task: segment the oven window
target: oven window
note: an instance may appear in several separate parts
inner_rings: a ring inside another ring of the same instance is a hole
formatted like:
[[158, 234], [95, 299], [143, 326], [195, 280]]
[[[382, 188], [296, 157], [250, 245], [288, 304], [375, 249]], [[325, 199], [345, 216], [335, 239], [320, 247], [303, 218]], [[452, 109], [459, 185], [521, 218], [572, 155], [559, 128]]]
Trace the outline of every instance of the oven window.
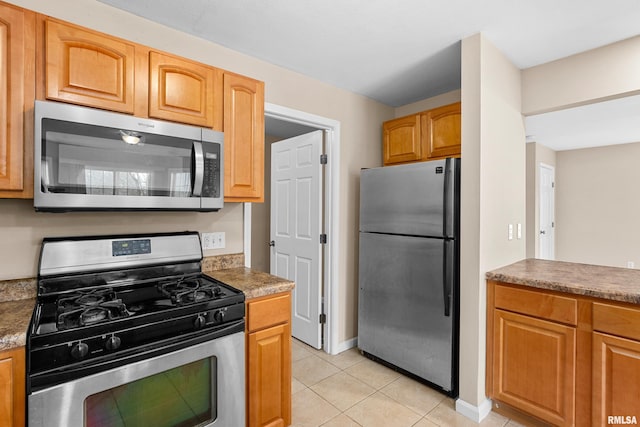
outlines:
[[89, 396], [85, 400], [85, 427], [116, 427], [143, 426], [166, 427], [192, 427], [210, 424], [216, 417], [216, 357], [210, 357], [169, 370]]

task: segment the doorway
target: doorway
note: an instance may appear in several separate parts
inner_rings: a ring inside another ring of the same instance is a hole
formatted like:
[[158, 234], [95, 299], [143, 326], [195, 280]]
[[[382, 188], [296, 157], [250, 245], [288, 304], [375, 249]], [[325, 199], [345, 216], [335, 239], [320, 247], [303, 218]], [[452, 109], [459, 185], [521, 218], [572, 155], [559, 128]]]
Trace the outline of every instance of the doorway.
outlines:
[[555, 207], [555, 167], [541, 163], [539, 165], [539, 228], [538, 232], [539, 252], [539, 258], [544, 259], [551, 260], [555, 259]]
[[319, 130], [324, 134], [325, 150], [328, 160], [324, 168], [324, 190], [319, 196], [321, 200], [324, 234], [326, 234], [326, 244], [322, 244], [322, 262], [319, 266], [323, 284], [319, 302], [325, 322], [321, 326], [322, 334], [324, 338], [322, 348], [326, 353], [335, 354], [339, 352], [337, 327], [339, 323], [338, 312], [337, 290], [338, 276], [338, 245], [339, 225], [338, 208], [340, 123], [334, 120], [271, 104], [265, 103], [265, 133], [267, 134], [265, 152], [266, 161], [265, 168], [265, 204], [245, 204], [244, 237], [245, 266], [269, 272], [268, 256], [258, 254], [270, 253], [270, 226], [265, 224], [265, 217], [270, 218], [271, 202], [271, 193], [268, 189], [271, 181], [270, 162], [271, 144], [276, 141]]

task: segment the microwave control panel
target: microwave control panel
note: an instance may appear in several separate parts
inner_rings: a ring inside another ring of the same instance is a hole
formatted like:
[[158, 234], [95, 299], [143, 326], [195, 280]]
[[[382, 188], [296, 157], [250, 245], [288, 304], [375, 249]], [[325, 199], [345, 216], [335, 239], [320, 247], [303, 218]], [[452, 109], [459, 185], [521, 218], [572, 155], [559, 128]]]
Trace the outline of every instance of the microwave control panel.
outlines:
[[220, 154], [221, 146], [217, 143], [203, 143], [204, 159], [204, 170], [203, 185], [201, 193], [201, 197], [207, 197], [216, 198], [220, 197], [220, 175], [221, 171], [220, 164], [221, 155]]

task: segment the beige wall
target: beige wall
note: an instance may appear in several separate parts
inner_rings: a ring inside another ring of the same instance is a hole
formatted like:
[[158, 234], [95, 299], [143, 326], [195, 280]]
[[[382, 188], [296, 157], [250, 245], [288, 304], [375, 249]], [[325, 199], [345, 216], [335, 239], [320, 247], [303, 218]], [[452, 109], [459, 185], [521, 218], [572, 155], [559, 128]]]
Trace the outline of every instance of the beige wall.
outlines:
[[521, 112], [521, 86], [520, 71], [482, 35], [474, 35], [462, 41], [462, 209], [461, 224], [460, 399], [476, 407], [485, 401], [486, 301], [485, 271], [520, 260], [525, 257], [525, 239], [507, 240], [508, 224], [525, 223], [525, 134]]
[[265, 163], [264, 167], [265, 175], [265, 192], [264, 203], [253, 203], [251, 209], [251, 268], [261, 271], [270, 272], [270, 247], [267, 245], [270, 240], [270, 224], [271, 190], [270, 185], [271, 169], [271, 144], [281, 139], [266, 134], [265, 139]]
[[395, 117], [401, 117], [427, 110], [450, 104], [461, 101], [461, 90], [455, 90], [446, 93], [409, 104], [395, 108]]
[[640, 157], [640, 143], [633, 143], [595, 148], [557, 152], [556, 185], [556, 209], [557, 215], [556, 244], [558, 260], [622, 267], [626, 267], [628, 261], [634, 262], [636, 268], [640, 268], [640, 226], [637, 221], [640, 216], [640, 192], [637, 187], [640, 182], [640, 169], [638, 165]]
[[[539, 166], [541, 163], [556, 168], [556, 153], [555, 151], [535, 142], [526, 143], [526, 204], [527, 208], [526, 217], [526, 258], [537, 258], [539, 255], [539, 238], [538, 230], [540, 229], [539, 222]], [[554, 205], [556, 212], [558, 207]]]
[[522, 112], [526, 116], [628, 95], [640, 93], [640, 35], [626, 40], [527, 69], [522, 71]]
[[[357, 282], [357, 214], [359, 168], [381, 165], [380, 123], [393, 117], [393, 108], [290, 71], [118, 10], [93, 0], [59, 0], [48, 2], [36, 0], [12, 0], [11, 3], [130, 40], [265, 81], [267, 102], [336, 120], [341, 123], [340, 147], [339, 190], [340, 207], [338, 216], [339, 226], [338, 301], [338, 340], [342, 342], [356, 336]], [[0, 256], [3, 260], [2, 279], [36, 275], [34, 260], [38, 239], [45, 235], [85, 234], [88, 230], [101, 232], [114, 229], [124, 233], [140, 231], [140, 218], [151, 218], [153, 229], [157, 231], [161, 228], [194, 229], [198, 231], [227, 231], [227, 252], [242, 252], [242, 231], [236, 232], [236, 227], [242, 230], [242, 208], [230, 206], [223, 210], [225, 228], [221, 228], [217, 214], [206, 215], [205, 223], [195, 223], [189, 214], [107, 214], [63, 214], [54, 220], [55, 228], [46, 228], [50, 218], [32, 213], [25, 202], [2, 201], [2, 224], [18, 222], [20, 226], [4, 228], [0, 245]], [[16, 248], [13, 239], [26, 239], [33, 243]], [[163, 227], [153, 225], [161, 216]], [[4, 238], [6, 231], [12, 239]]]

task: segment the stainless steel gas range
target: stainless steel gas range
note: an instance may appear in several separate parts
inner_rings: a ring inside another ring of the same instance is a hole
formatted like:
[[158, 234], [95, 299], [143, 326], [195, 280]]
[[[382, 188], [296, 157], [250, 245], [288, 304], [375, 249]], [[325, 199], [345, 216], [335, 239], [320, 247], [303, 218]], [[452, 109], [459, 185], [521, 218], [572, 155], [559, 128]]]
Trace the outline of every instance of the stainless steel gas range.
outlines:
[[106, 236], [43, 239], [38, 276], [38, 296], [27, 338], [27, 413], [29, 427], [166, 426], [194, 427], [198, 426], [233, 427], [245, 425], [244, 296], [242, 292], [203, 274], [201, 270], [202, 253], [198, 234], [193, 232], [145, 235]]

